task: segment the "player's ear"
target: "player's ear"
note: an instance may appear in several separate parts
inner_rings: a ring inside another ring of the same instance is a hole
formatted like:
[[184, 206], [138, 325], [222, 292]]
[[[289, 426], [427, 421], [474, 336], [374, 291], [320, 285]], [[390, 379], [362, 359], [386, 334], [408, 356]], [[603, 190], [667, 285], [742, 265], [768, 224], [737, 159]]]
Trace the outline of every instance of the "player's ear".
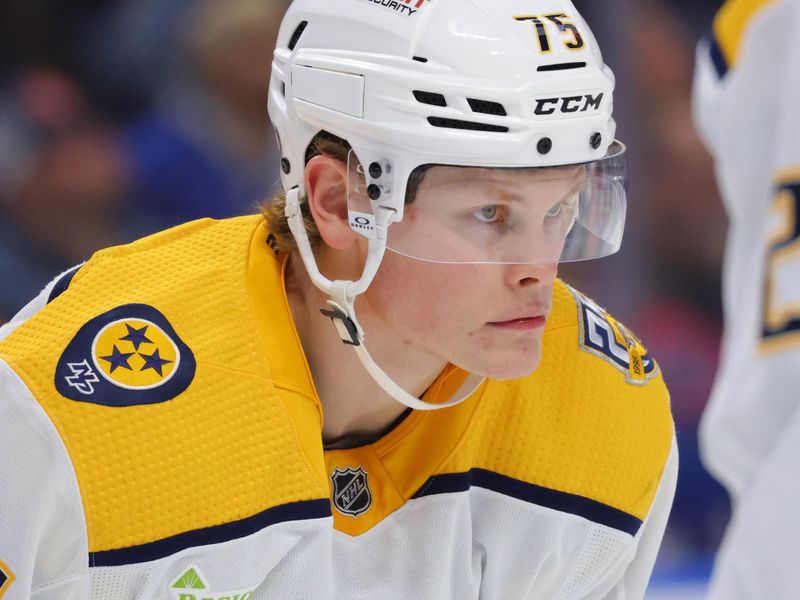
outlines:
[[356, 242], [356, 235], [349, 225], [346, 185], [347, 181], [347, 165], [329, 156], [316, 156], [309, 161], [305, 170], [305, 183], [310, 211], [324, 242], [331, 248], [342, 250], [350, 247]]

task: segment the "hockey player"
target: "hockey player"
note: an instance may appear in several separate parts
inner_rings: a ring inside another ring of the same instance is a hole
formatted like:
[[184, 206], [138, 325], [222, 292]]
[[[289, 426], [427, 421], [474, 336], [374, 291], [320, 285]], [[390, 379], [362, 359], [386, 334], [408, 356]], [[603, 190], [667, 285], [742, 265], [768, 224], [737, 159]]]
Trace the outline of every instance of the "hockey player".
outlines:
[[5, 599], [268, 599], [642, 599], [671, 505], [677, 466], [669, 401], [657, 364], [634, 335], [596, 304], [555, 278], [559, 261], [599, 258], [620, 246], [625, 213], [624, 154], [611, 116], [613, 79], [585, 22], [566, 0], [336, 0], [295, 0], [283, 22], [274, 59], [269, 110], [281, 144], [285, 197], [277, 198], [264, 216], [197, 222], [97, 255], [52, 284], [0, 333], [0, 556]]
[[716, 160], [716, 171], [730, 221], [724, 269], [723, 292], [725, 327], [720, 369], [701, 426], [701, 450], [706, 466], [729, 489], [734, 512], [716, 562], [709, 597], [715, 600], [786, 600], [797, 597], [796, 541], [800, 533], [800, 483], [797, 476], [797, 458], [800, 453], [800, 411], [797, 404], [800, 379], [800, 119], [797, 111], [800, 88], [800, 2], [796, 0], [728, 0], [715, 18], [712, 36], [699, 46], [695, 86], [695, 118]]

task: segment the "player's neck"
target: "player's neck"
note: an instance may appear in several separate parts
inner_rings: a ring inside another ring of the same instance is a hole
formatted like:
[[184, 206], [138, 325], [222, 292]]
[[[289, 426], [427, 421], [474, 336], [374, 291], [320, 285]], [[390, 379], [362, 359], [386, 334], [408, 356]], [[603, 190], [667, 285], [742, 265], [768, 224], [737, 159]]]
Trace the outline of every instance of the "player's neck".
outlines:
[[[352, 347], [343, 344], [331, 322], [318, 311], [326, 305], [327, 297], [311, 283], [298, 257], [291, 257], [287, 270], [286, 281], [287, 293], [296, 328], [305, 352], [324, 412], [323, 439], [325, 443], [333, 443], [350, 436], [380, 436], [406, 412], [406, 407], [384, 392], [366, 371]], [[395, 381], [412, 394], [420, 397], [440, 374], [446, 363], [434, 360], [397, 341], [397, 337], [378, 326], [370, 326], [373, 322], [368, 313], [358, 315], [367, 335], [367, 345], [374, 359]]]

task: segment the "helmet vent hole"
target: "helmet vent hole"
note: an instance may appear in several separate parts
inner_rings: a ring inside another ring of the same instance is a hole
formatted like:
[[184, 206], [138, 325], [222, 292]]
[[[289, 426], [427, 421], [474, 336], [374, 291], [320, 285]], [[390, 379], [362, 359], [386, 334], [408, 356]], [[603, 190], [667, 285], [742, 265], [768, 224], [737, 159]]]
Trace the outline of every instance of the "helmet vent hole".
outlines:
[[307, 21], [302, 21], [295, 30], [290, 39], [288, 46], [289, 50], [294, 50], [302, 35], [307, 27], [308, 23]]
[[423, 57], [418, 56], [414, 56], [413, 59], [415, 61], [423, 63], [427, 63], [428, 61], [428, 59]]
[[417, 101], [424, 104], [443, 107], [447, 107], [447, 102], [443, 94], [421, 91], [414, 91], [413, 93]]
[[506, 133], [510, 130], [508, 127], [453, 119], [434, 117], [429, 117], [428, 122], [434, 127], [487, 132]]
[[468, 98], [468, 102], [473, 112], [478, 113], [499, 116], [508, 116], [505, 108], [502, 104], [495, 102]]
[[548, 72], [555, 71], [576, 69], [585, 68], [588, 64], [585, 62], [570, 62], [566, 63], [562, 63], [538, 66], [537, 71], [542, 72]]

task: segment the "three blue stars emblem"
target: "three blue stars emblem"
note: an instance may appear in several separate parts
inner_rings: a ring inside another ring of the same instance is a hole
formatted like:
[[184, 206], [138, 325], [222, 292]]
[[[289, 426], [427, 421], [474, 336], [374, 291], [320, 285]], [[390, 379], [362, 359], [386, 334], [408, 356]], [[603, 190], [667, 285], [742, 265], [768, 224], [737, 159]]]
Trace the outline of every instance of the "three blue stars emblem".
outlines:
[[155, 371], [158, 375], [163, 377], [163, 367], [175, 361], [162, 358], [158, 347], [151, 355], [140, 351], [140, 345], [151, 344], [155, 344], [152, 340], [147, 337], [148, 326], [137, 328], [126, 323], [127, 335], [120, 337], [118, 341], [123, 341], [130, 342], [134, 347], [135, 352], [126, 353], [121, 351], [115, 344], [111, 355], [98, 357], [110, 364], [110, 372], [112, 373], [119, 368], [123, 368], [132, 371], [133, 369], [129, 362], [130, 358], [136, 355], [140, 356], [144, 360], [144, 364], [138, 371], [143, 372], [149, 370]]
[[140, 353], [140, 355], [145, 361], [145, 365], [140, 369], [143, 371], [151, 369], [157, 372], [159, 376], [163, 376], [163, 367], [168, 364], [172, 363], [173, 361], [161, 358], [160, 355], [160, 351], [157, 347], [152, 355], [148, 355], [144, 353]]
[[117, 306], [88, 320], [75, 334], [61, 354], [55, 372], [55, 388], [64, 398], [75, 401], [117, 408], [158, 404], [173, 400], [187, 390], [195, 378], [197, 363], [191, 348], [184, 342], [166, 316], [156, 308], [146, 304], [137, 303]]
[[138, 352], [140, 344], [150, 344], [155, 343], [147, 337], [146, 333], [149, 326], [145, 325], [144, 327], [138, 329], [126, 323], [126, 327], [128, 331], [128, 335], [120, 338], [121, 341], [129, 341], [134, 345], [134, 349]]
[[124, 368], [128, 370], [133, 370], [127, 361], [136, 353], [124, 353], [119, 350], [115, 344], [112, 353], [112, 354], [108, 356], [100, 357], [101, 359], [110, 363], [110, 370], [112, 374], [117, 368]]

